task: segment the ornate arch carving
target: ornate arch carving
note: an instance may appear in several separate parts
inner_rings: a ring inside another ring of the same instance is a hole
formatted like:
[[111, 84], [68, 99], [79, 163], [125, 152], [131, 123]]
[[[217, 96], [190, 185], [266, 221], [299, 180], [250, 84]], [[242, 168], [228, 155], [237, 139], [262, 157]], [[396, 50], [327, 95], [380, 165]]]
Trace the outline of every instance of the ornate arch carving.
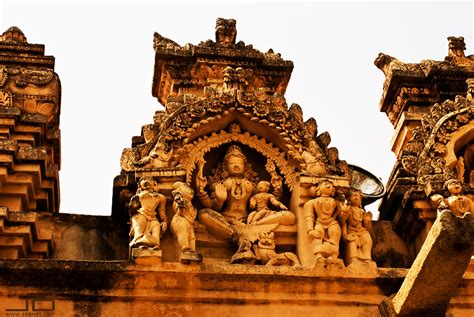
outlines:
[[205, 136], [196, 140], [192, 143], [188, 144], [184, 147], [184, 152], [186, 156], [182, 157], [180, 161], [182, 167], [186, 172], [187, 183], [191, 183], [191, 176], [197, 161], [203, 159], [204, 155], [214, 149], [224, 144], [234, 142], [238, 142], [258, 151], [268, 160], [273, 162], [281, 172], [284, 177], [285, 183], [292, 191], [296, 183], [297, 173], [291, 166], [285, 158], [285, 153], [281, 152], [279, 148], [275, 147], [264, 139], [247, 132], [242, 133], [238, 124], [232, 124], [229, 132], [222, 130], [218, 133], [211, 133], [211, 135]]

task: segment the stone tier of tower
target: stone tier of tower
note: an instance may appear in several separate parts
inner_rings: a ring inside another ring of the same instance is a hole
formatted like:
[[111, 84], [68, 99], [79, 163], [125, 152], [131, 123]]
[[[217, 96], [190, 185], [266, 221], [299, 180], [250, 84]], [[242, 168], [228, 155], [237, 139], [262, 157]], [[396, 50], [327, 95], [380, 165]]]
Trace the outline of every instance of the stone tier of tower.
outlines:
[[13, 259], [20, 258], [49, 258], [53, 249], [53, 239], [51, 230], [42, 230], [38, 223], [38, 212], [58, 213], [60, 200], [59, 192], [60, 140], [59, 120], [61, 88], [58, 75], [54, 71], [54, 56], [44, 56], [44, 45], [28, 43], [24, 34], [16, 27], [11, 27], [0, 36], [0, 257]]
[[23, 33], [17, 27], [11, 27], [0, 38], [0, 205], [7, 207], [12, 211], [42, 211], [59, 212], [59, 177], [58, 172], [60, 168], [60, 137], [59, 122], [61, 87], [58, 75], [54, 71], [54, 57], [44, 55], [44, 45], [28, 43]]
[[474, 131], [472, 95], [474, 88], [474, 55], [465, 56], [466, 45], [463, 37], [448, 37], [448, 54], [444, 61], [424, 60], [419, 63], [408, 63], [402, 62], [393, 57], [380, 53], [374, 64], [383, 71], [386, 77], [379, 109], [386, 114], [395, 128], [391, 146], [397, 160], [386, 187], [387, 193], [380, 206], [380, 220], [391, 220], [396, 231], [406, 239], [415, 255], [418, 251], [436, 217], [436, 206], [428, 199], [435, 194], [445, 195], [447, 191], [443, 184], [451, 178], [457, 178], [463, 183], [464, 191], [472, 194], [474, 187]]

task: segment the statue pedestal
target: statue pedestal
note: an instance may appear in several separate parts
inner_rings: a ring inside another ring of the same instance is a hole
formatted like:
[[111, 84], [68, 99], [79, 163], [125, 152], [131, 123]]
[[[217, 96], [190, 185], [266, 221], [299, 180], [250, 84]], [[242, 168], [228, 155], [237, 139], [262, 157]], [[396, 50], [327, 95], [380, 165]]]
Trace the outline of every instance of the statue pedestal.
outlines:
[[150, 248], [132, 248], [131, 251], [131, 259], [137, 264], [142, 265], [146, 265], [161, 264], [162, 254], [162, 250], [158, 250]]
[[315, 260], [315, 262], [314, 269], [319, 271], [323, 270], [332, 271], [340, 271], [344, 270], [344, 263], [342, 259], [336, 258], [328, 258], [320, 257]]
[[202, 255], [194, 251], [185, 251], [181, 252], [179, 259], [180, 261], [180, 263], [184, 264], [201, 263], [203, 259]]

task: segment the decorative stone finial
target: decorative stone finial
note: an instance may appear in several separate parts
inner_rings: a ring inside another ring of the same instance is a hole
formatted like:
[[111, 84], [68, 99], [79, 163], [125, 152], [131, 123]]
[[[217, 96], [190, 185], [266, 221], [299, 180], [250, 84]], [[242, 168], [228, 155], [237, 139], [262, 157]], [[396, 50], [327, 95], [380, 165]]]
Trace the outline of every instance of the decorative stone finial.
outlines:
[[392, 61], [396, 60], [397, 59], [393, 57], [383, 53], [379, 53], [377, 57], [374, 61], [375, 66], [384, 72], [385, 75], [389, 74], [388, 73], [388, 67]]
[[457, 37], [451, 36], [447, 38], [448, 40], [448, 56], [450, 56], [465, 57], [464, 52], [466, 48], [465, 42], [464, 41], [464, 37]]
[[27, 39], [23, 32], [17, 27], [13, 26], [4, 32], [0, 38], [0, 42], [13, 43], [27, 43]]
[[236, 27], [236, 19], [231, 19], [217, 18], [216, 23], [216, 43], [225, 48], [235, 44], [236, 36], [237, 32]]

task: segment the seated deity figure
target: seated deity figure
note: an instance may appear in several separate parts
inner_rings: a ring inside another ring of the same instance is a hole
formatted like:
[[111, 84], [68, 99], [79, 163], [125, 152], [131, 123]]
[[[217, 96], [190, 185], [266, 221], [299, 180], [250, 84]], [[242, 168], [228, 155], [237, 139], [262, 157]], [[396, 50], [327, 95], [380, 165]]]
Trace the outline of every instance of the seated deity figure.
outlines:
[[171, 221], [171, 229], [176, 238], [177, 238], [181, 253], [180, 257], [180, 261], [187, 264], [194, 261], [198, 262], [202, 261], [202, 255], [196, 252], [194, 228], [194, 221], [197, 215], [197, 211], [191, 202], [194, 195], [193, 190], [186, 184], [182, 182], [176, 182], [173, 186], [172, 197], [173, 195], [173, 207], [174, 215]]
[[323, 180], [318, 183], [316, 194], [317, 197], [306, 202], [303, 207], [305, 218], [306, 231], [312, 241], [312, 246], [316, 261], [322, 258], [326, 258], [330, 260], [336, 261], [339, 254], [339, 244], [341, 236], [341, 227], [336, 219], [341, 210], [340, 203], [333, 197], [335, 194], [335, 188], [332, 182], [328, 180]]
[[448, 190], [450, 194], [449, 198], [445, 198], [438, 194], [431, 196], [432, 202], [436, 204], [438, 208], [438, 214], [444, 210], [449, 209], [454, 215], [458, 217], [462, 217], [466, 213], [474, 213], [474, 201], [470, 197], [461, 194], [463, 190], [461, 182], [457, 179], [451, 179], [445, 182], [445, 186]]
[[160, 249], [160, 239], [166, 231], [168, 226], [165, 210], [166, 200], [165, 196], [156, 191], [157, 184], [153, 177], [146, 176], [141, 178], [139, 182], [139, 187], [136, 194], [131, 198], [129, 206], [129, 211], [131, 218], [132, 225], [130, 233], [133, 237], [130, 243], [130, 247], [134, 247]]
[[345, 244], [345, 256], [346, 266], [356, 262], [361, 262], [372, 263], [371, 252], [373, 242], [369, 231], [371, 227], [372, 216], [372, 212], [366, 212], [362, 207], [362, 195], [360, 191], [356, 190], [352, 190], [349, 197], [349, 206], [341, 211], [340, 218], [342, 233], [342, 237]]
[[[223, 180], [211, 185], [210, 194], [206, 193], [207, 181], [203, 174], [204, 161], [199, 163], [199, 168], [196, 180], [196, 194], [202, 204], [205, 208], [198, 211], [198, 219], [210, 232], [216, 236], [229, 240], [238, 245], [238, 250], [231, 259], [232, 263], [250, 262], [255, 260], [255, 256], [251, 250], [252, 243], [256, 241], [249, 236], [246, 223], [248, 215], [248, 204], [255, 191], [253, 183], [245, 176], [248, 163], [246, 157], [239, 146], [235, 145], [231, 145], [225, 155], [222, 177]], [[281, 223], [287, 223], [292, 221], [287, 219], [294, 219], [294, 215], [289, 211], [281, 211], [275, 218], [272, 223], [277, 225]], [[253, 233], [258, 237], [258, 229]]]
[[[260, 181], [257, 185], [257, 193], [250, 198], [249, 206], [249, 210], [256, 210], [251, 212], [248, 216], [247, 221], [248, 224], [267, 224], [274, 223], [275, 219], [279, 218], [277, 212], [285, 210], [287, 211], [288, 209], [284, 204], [277, 200], [275, 196], [267, 191], [271, 190], [270, 189], [270, 182], [266, 181]], [[295, 222], [294, 218], [288, 217], [289, 225]], [[278, 210], [271, 210], [270, 207], [278, 208]]]
[[315, 140], [311, 140], [307, 150], [303, 151], [302, 156], [305, 163], [304, 170], [306, 173], [316, 175], [325, 175], [329, 174], [327, 163], [327, 159], [322, 152], [321, 148], [318, 145]]

